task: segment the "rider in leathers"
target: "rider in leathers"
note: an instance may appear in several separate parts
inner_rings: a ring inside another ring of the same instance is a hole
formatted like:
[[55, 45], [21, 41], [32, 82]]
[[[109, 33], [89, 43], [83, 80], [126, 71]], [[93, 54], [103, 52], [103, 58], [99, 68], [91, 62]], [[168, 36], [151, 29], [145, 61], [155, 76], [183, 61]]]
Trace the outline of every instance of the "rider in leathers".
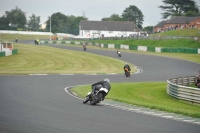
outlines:
[[125, 73], [125, 68], [128, 68], [129, 71], [131, 71], [130, 67], [127, 62], [124, 67], [124, 71]]
[[94, 93], [96, 89], [95, 86], [98, 85], [102, 85], [102, 87], [108, 89], [106, 90], [110, 91], [111, 87], [109, 82], [111, 81], [107, 78], [102, 81], [97, 82], [97, 83], [92, 84], [92, 94], [96, 94]]

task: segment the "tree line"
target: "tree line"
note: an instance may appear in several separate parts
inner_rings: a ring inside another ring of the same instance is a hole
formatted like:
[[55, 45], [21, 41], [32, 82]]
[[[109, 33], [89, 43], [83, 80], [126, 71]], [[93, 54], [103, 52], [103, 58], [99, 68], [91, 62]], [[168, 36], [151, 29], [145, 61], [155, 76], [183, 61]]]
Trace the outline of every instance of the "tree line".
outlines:
[[[35, 13], [28, 17], [28, 21], [25, 14], [20, 8], [16, 7], [10, 11], [5, 11], [5, 14], [1, 17], [0, 18], [0, 30], [23, 30], [38, 31], [42, 31], [49, 32], [50, 30], [50, 20], [51, 22], [51, 32], [54, 33], [67, 33], [77, 35], [79, 34], [79, 24], [81, 20], [88, 20], [88, 18], [83, 15], [84, 16], [74, 16], [72, 15], [68, 16], [60, 12], [54, 13], [50, 16], [46, 22], [46, 28], [41, 30], [40, 25], [40, 16], [36, 16]], [[164, 12], [160, 14], [162, 15], [162, 19], [166, 19], [175, 16], [200, 16], [198, 5], [192, 0], [164, 0], [162, 1], [164, 5], [160, 5], [159, 8], [164, 11]], [[125, 9], [124, 10], [121, 15], [117, 14], [113, 14], [109, 17], [105, 17], [100, 20], [105, 21], [131, 21], [135, 23], [139, 28], [145, 30], [143, 31], [152, 32], [153, 30], [153, 26], [142, 27], [144, 19], [144, 16], [142, 12], [139, 8], [134, 5], [131, 5]]]

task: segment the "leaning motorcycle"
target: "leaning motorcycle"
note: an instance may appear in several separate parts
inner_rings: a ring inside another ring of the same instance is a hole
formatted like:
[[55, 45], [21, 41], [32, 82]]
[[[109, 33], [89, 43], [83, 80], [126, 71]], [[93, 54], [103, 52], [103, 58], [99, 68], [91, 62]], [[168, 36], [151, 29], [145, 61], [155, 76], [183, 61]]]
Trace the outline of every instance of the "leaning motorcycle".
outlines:
[[93, 93], [89, 92], [85, 98], [83, 99], [83, 103], [86, 104], [88, 102], [90, 102], [91, 105], [97, 105], [95, 104], [99, 103], [104, 100], [105, 96], [108, 94], [109, 90], [106, 88], [104, 88], [100, 85], [97, 85], [92, 87], [95, 87], [94, 95]]
[[126, 69], [125, 67], [125, 73], [126, 77], [130, 77], [130, 72], [127, 67]]

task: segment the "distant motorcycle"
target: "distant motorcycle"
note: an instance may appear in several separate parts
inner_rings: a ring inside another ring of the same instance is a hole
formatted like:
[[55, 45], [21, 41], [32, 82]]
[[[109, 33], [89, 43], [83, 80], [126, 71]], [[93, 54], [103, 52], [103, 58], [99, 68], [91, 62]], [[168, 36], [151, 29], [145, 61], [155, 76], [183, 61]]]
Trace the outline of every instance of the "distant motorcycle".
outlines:
[[107, 88], [103, 88], [101, 85], [97, 85], [93, 87], [95, 87], [95, 90], [93, 95], [90, 91], [84, 99], [83, 102], [85, 105], [89, 100], [91, 105], [97, 105], [95, 104], [99, 103], [104, 100], [105, 96], [108, 94], [109, 90]]
[[127, 67], [126, 69], [125, 67], [125, 73], [126, 77], [130, 77], [130, 72]]
[[83, 46], [84, 51], [86, 51], [86, 45]]
[[121, 57], [121, 53], [119, 52], [118, 51], [118, 56]]

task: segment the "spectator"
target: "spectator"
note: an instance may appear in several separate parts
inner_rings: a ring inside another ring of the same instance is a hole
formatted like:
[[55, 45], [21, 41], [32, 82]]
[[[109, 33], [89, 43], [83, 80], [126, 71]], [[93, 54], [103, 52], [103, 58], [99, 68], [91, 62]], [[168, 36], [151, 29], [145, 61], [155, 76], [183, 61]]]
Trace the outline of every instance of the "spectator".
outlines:
[[16, 44], [18, 42], [18, 38], [16, 38], [15, 40]]
[[197, 86], [197, 88], [200, 88], [200, 79], [199, 75], [196, 75], [195, 78], [195, 86]]

